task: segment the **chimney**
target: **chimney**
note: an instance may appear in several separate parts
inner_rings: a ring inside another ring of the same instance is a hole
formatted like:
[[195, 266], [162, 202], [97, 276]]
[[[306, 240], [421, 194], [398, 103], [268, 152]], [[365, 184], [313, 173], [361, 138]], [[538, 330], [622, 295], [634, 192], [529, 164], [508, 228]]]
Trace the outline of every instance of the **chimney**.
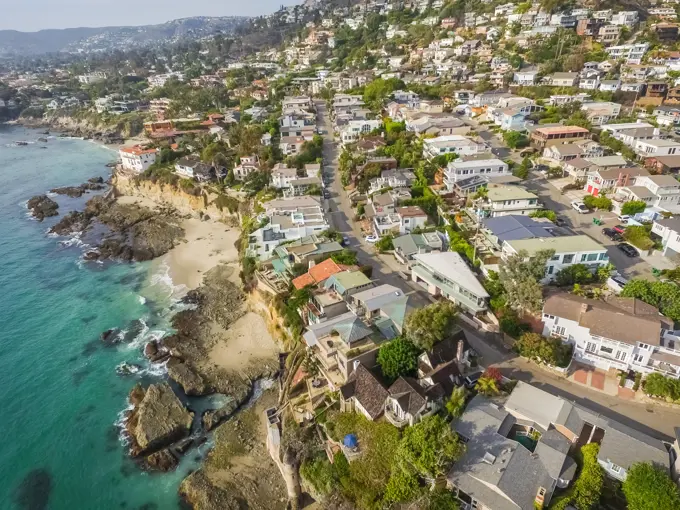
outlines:
[[463, 361], [464, 341], [463, 339], [460, 339], [457, 345], [456, 358], [458, 362], [462, 362]]
[[312, 268], [316, 265], [316, 262], [314, 260], [310, 260], [308, 264], [308, 270]]
[[542, 487], [539, 487], [535, 500], [535, 503], [538, 508], [543, 508], [544, 503], [545, 501], [546, 489]]

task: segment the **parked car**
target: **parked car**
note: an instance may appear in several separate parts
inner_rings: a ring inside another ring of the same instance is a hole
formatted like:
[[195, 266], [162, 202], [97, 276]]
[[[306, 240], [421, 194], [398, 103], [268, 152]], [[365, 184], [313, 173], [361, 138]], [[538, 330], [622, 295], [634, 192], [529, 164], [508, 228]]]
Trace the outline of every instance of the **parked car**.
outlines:
[[576, 200], [571, 202], [572, 208], [576, 210], [578, 212], [582, 214], [588, 213], [590, 211], [582, 201], [580, 201]]
[[622, 234], [625, 232], [626, 226], [624, 225], [620, 225], [620, 224], [613, 227], [613, 230], [620, 234]]
[[479, 380], [483, 373], [482, 371], [478, 371], [465, 377], [464, 381], [463, 383], [465, 387], [469, 389], [473, 389], [477, 382]]
[[378, 241], [379, 239], [379, 237], [375, 235], [369, 235], [365, 237], [365, 241], [369, 243], [374, 243]]
[[632, 216], [628, 215], [620, 215], [616, 217], [622, 224], [627, 225]]
[[557, 216], [554, 223], [555, 223], [556, 226], [561, 227], [567, 226], [568, 222], [567, 221], [564, 217], [558, 216]]
[[638, 251], [631, 245], [627, 243], [619, 243], [617, 246], [618, 249], [622, 251], [625, 255], [631, 258], [637, 257], [638, 255]]
[[602, 230], [602, 234], [606, 237], [613, 241], [622, 241], [623, 239], [620, 233], [611, 228], [605, 228], [603, 229]]
[[350, 240], [348, 236], [347, 235], [343, 235], [341, 245], [344, 246], [349, 246], [350, 244]]
[[323, 197], [326, 199], [330, 199], [331, 197], [330, 192], [326, 189], [324, 189], [323, 193]]

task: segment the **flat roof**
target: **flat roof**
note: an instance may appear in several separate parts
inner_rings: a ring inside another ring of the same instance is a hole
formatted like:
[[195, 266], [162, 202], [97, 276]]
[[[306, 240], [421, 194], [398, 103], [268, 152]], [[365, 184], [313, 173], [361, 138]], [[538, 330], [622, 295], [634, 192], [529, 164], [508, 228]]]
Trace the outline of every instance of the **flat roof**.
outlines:
[[450, 280], [455, 282], [479, 297], [488, 297], [489, 295], [472, 271], [462, 258], [457, 252], [431, 252], [433, 253], [418, 254], [414, 255], [414, 259], [429, 267], [433, 270], [441, 274]]
[[487, 196], [489, 201], [513, 200], [526, 199], [537, 199], [538, 196], [519, 186], [508, 186], [502, 185], [500, 186], [493, 186], [488, 188]]
[[589, 130], [578, 126], [554, 126], [550, 127], [545, 127], [536, 129], [535, 132], [539, 132], [544, 134], [563, 133], [589, 133]]
[[573, 236], [566, 236], [546, 238], [528, 239], [505, 241], [510, 246], [517, 252], [523, 250], [527, 251], [530, 255], [541, 250], [555, 250], [555, 253], [602, 251], [606, 252], [605, 246], [586, 235], [577, 235]]

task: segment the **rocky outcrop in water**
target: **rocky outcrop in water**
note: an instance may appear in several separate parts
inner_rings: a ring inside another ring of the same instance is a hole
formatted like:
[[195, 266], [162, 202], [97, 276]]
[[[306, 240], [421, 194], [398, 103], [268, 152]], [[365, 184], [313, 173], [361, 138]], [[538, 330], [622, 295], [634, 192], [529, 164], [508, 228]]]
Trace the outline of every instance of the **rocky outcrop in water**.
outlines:
[[177, 358], [171, 357], [167, 364], [168, 376], [182, 387], [185, 393], [190, 396], [205, 395], [211, 391], [203, 377], [190, 367], [187, 363], [183, 362]]
[[158, 340], [152, 340], [146, 344], [144, 351], [144, 355], [152, 362], [156, 363], [166, 361], [170, 356], [169, 351], [162, 346], [160, 344]]
[[230, 400], [229, 402], [219, 409], [205, 411], [202, 417], [203, 430], [207, 432], [212, 430], [220, 424], [230, 418], [236, 411], [240, 405], [237, 400]]
[[130, 453], [134, 456], [149, 455], [158, 451], [187, 436], [190, 432], [193, 419], [193, 413], [189, 412], [174, 393], [168, 384], [152, 384], [145, 390], [139, 385], [134, 387], [128, 397], [134, 408], [127, 413], [125, 427], [131, 439]]
[[53, 200], [46, 195], [37, 195], [28, 200], [27, 205], [32, 214], [37, 220], [42, 221], [47, 217], [58, 216], [58, 209], [59, 205]]
[[103, 178], [99, 177], [90, 179], [86, 182], [78, 186], [68, 186], [55, 188], [50, 190], [53, 193], [64, 195], [74, 198], [78, 198], [89, 191], [100, 191], [106, 188]]
[[177, 457], [167, 448], [147, 456], [144, 461], [147, 469], [166, 472], [170, 471], [175, 469], [179, 463]]
[[[120, 204], [114, 199], [97, 195], [88, 201], [84, 210], [70, 213], [55, 225], [50, 231], [59, 235], [67, 235], [77, 232], [88, 232], [100, 225], [106, 231], [102, 239], [96, 242], [96, 248], [85, 254], [85, 260], [98, 260], [113, 259], [125, 261], [141, 261], [150, 260], [166, 253], [175, 246], [184, 235], [184, 231], [179, 225], [179, 219], [173, 211], [166, 209], [153, 210], [134, 204]], [[99, 186], [99, 182], [92, 182], [92, 186]]]
[[214, 485], [202, 470], [193, 473], [183, 480], [180, 486], [179, 491], [180, 496], [196, 510], [241, 510], [244, 506], [239, 499], [230, 491], [219, 488]]

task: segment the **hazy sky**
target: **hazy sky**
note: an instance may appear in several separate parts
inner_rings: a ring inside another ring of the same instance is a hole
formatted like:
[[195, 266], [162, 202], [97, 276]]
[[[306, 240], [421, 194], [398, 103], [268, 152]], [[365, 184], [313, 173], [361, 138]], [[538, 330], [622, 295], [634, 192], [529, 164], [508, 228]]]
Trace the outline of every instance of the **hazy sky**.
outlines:
[[179, 18], [198, 16], [224, 16], [235, 15], [252, 16], [266, 14], [276, 10], [282, 5], [300, 4], [302, 0], [0, 0], [0, 29], [8, 29], [24, 31], [33, 31], [51, 28], [92, 27], [155, 24]]

